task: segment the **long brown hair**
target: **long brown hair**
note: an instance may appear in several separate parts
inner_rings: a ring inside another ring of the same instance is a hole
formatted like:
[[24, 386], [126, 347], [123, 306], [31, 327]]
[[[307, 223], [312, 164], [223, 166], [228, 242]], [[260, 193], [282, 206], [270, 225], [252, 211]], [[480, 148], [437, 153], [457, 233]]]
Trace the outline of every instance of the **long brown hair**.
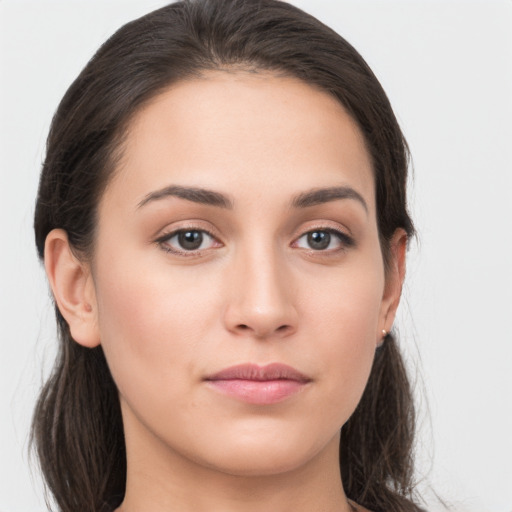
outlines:
[[[98, 201], [113, 173], [122, 150], [123, 136], [132, 117], [145, 103], [173, 83], [198, 76], [207, 70], [232, 69], [270, 70], [295, 77], [336, 97], [359, 125], [373, 161], [379, 234], [385, 262], [390, 238], [398, 227], [412, 235], [414, 230], [406, 205], [408, 148], [383, 89], [365, 61], [349, 43], [325, 25], [292, 5], [275, 0], [186, 0], [169, 5], [123, 26], [101, 47], [68, 90], [60, 104], [52, 122], [40, 182], [35, 215], [35, 235], [39, 256], [43, 260], [45, 238], [53, 228], [64, 228], [75, 252], [85, 259], [92, 254]], [[126, 455], [118, 394], [101, 347], [86, 349], [72, 340], [67, 323], [56, 307], [60, 346], [53, 372], [43, 388], [34, 414], [32, 435], [46, 483], [61, 511], [111, 511], [123, 501], [126, 481]], [[342, 429], [340, 452], [342, 480], [347, 496], [375, 512], [416, 512], [421, 509], [414, 503], [413, 468], [414, 410], [410, 385], [394, 337], [390, 334], [376, 354], [369, 382], [356, 411]]]

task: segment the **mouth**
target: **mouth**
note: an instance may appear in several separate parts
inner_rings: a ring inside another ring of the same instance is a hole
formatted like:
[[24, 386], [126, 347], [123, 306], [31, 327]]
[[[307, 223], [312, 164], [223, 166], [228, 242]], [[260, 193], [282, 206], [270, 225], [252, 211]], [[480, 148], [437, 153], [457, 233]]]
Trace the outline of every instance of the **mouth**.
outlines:
[[243, 364], [227, 368], [204, 379], [207, 384], [216, 391], [241, 401], [252, 404], [267, 405], [281, 402], [304, 389], [311, 380], [299, 371], [287, 365], [278, 362], [263, 366], [252, 364]]

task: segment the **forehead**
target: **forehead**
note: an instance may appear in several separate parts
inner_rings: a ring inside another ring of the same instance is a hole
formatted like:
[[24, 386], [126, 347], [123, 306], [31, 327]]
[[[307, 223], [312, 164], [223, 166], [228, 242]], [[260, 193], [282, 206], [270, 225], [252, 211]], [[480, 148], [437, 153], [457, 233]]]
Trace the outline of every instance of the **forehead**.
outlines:
[[138, 195], [139, 200], [156, 188], [173, 184], [221, 189], [228, 194], [241, 195], [251, 192], [277, 196], [296, 193], [308, 188], [335, 185], [350, 185], [362, 193], [373, 210], [374, 194], [372, 165], [361, 133], [356, 123], [335, 98], [297, 79], [268, 73], [230, 72], [207, 72], [202, 78], [177, 83], [151, 100], [131, 121], [124, 144], [123, 157], [106, 195], [116, 189], [121, 196]]

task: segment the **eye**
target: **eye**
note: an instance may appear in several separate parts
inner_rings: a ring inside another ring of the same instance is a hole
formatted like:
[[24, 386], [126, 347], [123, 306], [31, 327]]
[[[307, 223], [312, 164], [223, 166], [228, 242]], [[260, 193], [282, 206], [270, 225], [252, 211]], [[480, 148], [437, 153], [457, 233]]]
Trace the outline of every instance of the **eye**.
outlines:
[[316, 251], [323, 251], [340, 249], [352, 246], [354, 243], [352, 239], [343, 232], [331, 229], [316, 229], [306, 233], [297, 239], [293, 246]]
[[199, 251], [217, 247], [221, 245], [211, 234], [204, 230], [196, 229], [181, 229], [161, 237], [156, 241], [166, 250], [175, 253], [182, 253]]

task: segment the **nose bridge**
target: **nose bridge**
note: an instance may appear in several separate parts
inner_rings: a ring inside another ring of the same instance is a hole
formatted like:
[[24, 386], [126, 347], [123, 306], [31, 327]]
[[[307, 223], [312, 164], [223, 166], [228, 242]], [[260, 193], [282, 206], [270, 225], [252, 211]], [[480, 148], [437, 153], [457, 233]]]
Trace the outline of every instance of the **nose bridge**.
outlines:
[[229, 329], [239, 332], [246, 332], [258, 337], [265, 337], [278, 334], [282, 335], [289, 334], [296, 329], [297, 314], [293, 300], [293, 294], [285, 257], [271, 240], [259, 240], [239, 248], [232, 278], [232, 294], [226, 318]]

